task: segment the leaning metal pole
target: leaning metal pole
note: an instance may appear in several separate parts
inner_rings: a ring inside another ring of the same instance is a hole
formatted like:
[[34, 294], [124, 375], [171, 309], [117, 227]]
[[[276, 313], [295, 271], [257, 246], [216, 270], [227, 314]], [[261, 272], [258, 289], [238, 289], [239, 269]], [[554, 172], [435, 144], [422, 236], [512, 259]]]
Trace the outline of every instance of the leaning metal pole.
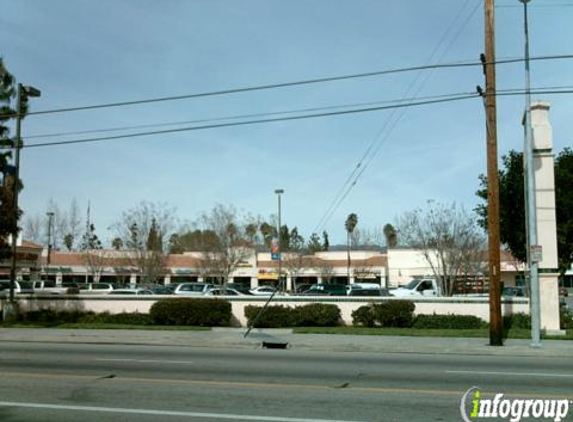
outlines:
[[533, 347], [541, 347], [540, 334], [540, 297], [538, 267], [538, 258], [531, 253], [532, 247], [537, 245], [537, 237], [535, 183], [535, 173], [533, 160], [534, 138], [531, 119], [531, 97], [529, 39], [528, 21], [527, 4], [530, 0], [519, 0], [523, 3], [524, 15], [525, 57], [525, 90], [526, 96], [524, 130], [524, 158], [525, 176], [527, 229], [530, 283], [531, 338]]

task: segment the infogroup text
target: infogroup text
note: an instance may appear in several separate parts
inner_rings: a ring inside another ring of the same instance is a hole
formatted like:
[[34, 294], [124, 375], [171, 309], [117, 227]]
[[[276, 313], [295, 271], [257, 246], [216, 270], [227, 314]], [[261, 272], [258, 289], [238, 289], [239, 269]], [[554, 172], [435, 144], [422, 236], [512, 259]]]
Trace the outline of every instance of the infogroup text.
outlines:
[[494, 418], [499, 418], [507, 420], [511, 422], [520, 422], [528, 419], [533, 420], [545, 420], [559, 422], [563, 420], [568, 414], [571, 403], [569, 399], [513, 399], [505, 398], [503, 393], [496, 393], [491, 399], [483, 398], [481, 390], [477, 387], [472, 387], [463, 395], [460, 406], [461, 415], [464, 422], [474, 422], [481, 419]]

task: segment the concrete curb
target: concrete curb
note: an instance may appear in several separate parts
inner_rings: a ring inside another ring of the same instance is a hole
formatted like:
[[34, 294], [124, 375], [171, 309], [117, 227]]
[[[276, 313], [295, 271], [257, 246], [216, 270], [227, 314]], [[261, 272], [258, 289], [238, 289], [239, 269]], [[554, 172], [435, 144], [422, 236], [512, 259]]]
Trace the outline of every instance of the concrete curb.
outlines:
[[261, 348], [263, 342], [286, 342], [290, 351], [345, 352], [374, 353], [396, 353], [462, 355], [487, 355], [517, 357], [541, 357], [572, 358], [573, 342], [564, 340], [543, 340], [541, 349], [532, 347], [529, 340], [508, 340], [503, 347], [492, 347], [487, 344], [489, 340], [481, 338], [390, 337], [384, 336], [314, 334], [293, 334], [292, 330], [284, 329], [254, 329], [245, 339], [246, 328], [225, 328], [208, 331], [172, 331], [76, 329], [24, 328], [0, 328], [0, 342], [37, 342], [52, 343], [169, 346], [219, 348], [243, 348], [254, 349]]

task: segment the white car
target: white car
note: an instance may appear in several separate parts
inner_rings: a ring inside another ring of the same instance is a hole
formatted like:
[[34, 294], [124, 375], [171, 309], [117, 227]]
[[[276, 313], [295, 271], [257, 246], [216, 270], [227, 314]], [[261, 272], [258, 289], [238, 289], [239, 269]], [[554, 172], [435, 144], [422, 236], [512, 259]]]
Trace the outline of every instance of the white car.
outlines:
[[260, 286], [253, 289], [249, 290], [250, 295], [261, 296], [270, 296], [274, 293], [275, 293], [277, 289], [271, 286]]
[[244, 296], [243, 294], [238, 291], [234, 289], [230, 288], [225, 289], [217, 287], [218, 288], [213, 288], [203, 294], [206, 296]]
[[193, 282], [188, 283], [183, 283], [178, 285], [175, 290], [173, 294], [178, 295], [199, 296], [203, 295], [216, 286], [212, 285], [214, 284], [207, 283]]

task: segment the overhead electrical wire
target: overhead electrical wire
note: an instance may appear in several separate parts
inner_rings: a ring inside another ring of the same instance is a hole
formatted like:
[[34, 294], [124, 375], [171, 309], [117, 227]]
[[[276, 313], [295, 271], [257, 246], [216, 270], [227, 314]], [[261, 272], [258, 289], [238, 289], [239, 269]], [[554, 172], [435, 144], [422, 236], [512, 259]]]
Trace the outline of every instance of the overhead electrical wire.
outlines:
[[116, 132], [121, 131], [139, 129], [156, 127], [175, 126], [187, 124], [205, 123], [221, 121], [280, 115], [321, 111], [337, 109], [343, 109], [372, 106], [386, 104], [395, 104], [401, 101], [428, 100], [441, 99], [473, 94], [473, 92], [463, 92], [465, 93], [445, 94], [414, 98], [358, 103], [298, 109], [269, 112], [232, 115], [214, 118], [206, 118], [171, 122], [153, 123], [137, 125], [106, 128], [102, 129], [96, 129], [43, 134], [31, 135], [26, 136], [26, 139], [48, 138], [96, 133]]
[[[249, 92], [306, 85], [370, 77], [416, 71], [451, 68], [483, 66], [482, 61], [475, 61], [467, 62], [462, 61], [442, 64], [434, 64], [392, 69], [370, 72], [328, 77], [288, 82], [264, 85], [198, 93], [145, 99], [130, 101], [112, 102], [101, 104], [60, 108], [34, 111], [28, 111], [27, 116], [91, 110], [97, 109], [119, 107], [170, 101], [208, 97]], [[531, 57], [529, 61], [570, 59], [573, 58], [573, 54], [555, 55]], [[494, 64], [499, 65], [523, 62], [525, 58], [506, 58], [508, 59], [497, 60]], [[0, 115], [0, 117], [14, 117], [14, 113]]]
[[[394, 129], [402, 119], [408, 107], [399, 110], [394, 109], [381, 128], [374, 137], [360, 159], [339, 190], [313, 231], [316, 233], [322, 231], [325, 226], [356, 185], [361, 176], [362, 176], [371, 162], [380, 150], [383, 144], [390, 136]], [[453, 28], [466, 9], [474, 0], [466, 0], [452, 21], [448, 26], [444, 32], [438, 43], [429, 56], [431, 62], [435, 56]], [[458, 31], [435, 64], [439, 66], [439, 62], [457, 39], [465, 27], [476, 11], [480, 3], [476, 2], [475, 6], [472, 9]], [[404, 96], [409, 95], [410, 91], [414, 89], [423, 72], [418, 72], [416, 76], [410, 84], [405, 92]], [[416, 91], [414, 98], [418, 97], [421, 91], [429, 79], [434, 69], [432, 69], [421, 83]]]
[[120, 135], [92, 138], [76, 139], [64, 141], [28, 144], [23, 145], [22, 148], [50, 147], [55, 146], [90, 143], [145, 136], [182, 132], [249, 125], [316, 118], [379, 111], [397, 108], [428, 105], [476, 98], [478, 93], [462, 95], [455, 97], [422, 101], [417, 101], [400, 104], [336, 111], [294, 116], [252, 120], [205, 125], [163, 130], [142, 132]]

